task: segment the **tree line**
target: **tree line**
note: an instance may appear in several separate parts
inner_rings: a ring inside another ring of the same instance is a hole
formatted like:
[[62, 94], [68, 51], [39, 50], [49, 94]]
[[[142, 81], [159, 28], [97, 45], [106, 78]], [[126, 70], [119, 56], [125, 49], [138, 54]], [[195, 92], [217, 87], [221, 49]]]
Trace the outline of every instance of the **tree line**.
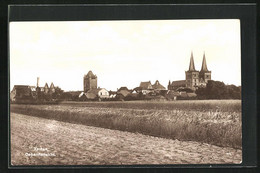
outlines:
[[210, 80], [207, 84], [205, 88], [199, 88], [196, 90], [197, 98], [200, 99], [241, 99], [241, 86], [229, 85], [225, 85], [223, 82]]

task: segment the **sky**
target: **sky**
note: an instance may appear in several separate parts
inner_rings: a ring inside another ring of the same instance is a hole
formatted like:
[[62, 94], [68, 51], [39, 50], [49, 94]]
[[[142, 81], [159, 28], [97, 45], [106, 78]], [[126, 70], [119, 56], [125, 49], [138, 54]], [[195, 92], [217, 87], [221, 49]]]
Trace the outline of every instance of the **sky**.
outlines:
[[143, 81], [151, 81], [152, 85], [157, 80], [167, 88], [168, 82], [176, 80], [185, 80], [185, 72], [189, 67], [190, 56], [192, 50], [196, 71], [201, 69], [203, 54], [205, 51], [207, 66], [212, 73], [212, 80], [222, 81], [226, 84], [230, 84], [241, 85], [241, 57], [240, 34], [240, 21], [237, 19], [229, 19], [221, 20], [217, 20], [136, 20], [114, 21], [87, 21], [43, 22], [10, 22], [9, 26], [10, 50], [10, 90], [16, 85], [29, 85], [36, 86], [38, 76], [40, 79], [40, 86], [44, 86], [46, 82], [50, 85], [51, 81], [65, 91], [74, 91], [83, 90], [83, 77], [90, 69], [98, 78], [98, 87], [104, 88], [108, 90], [115, 90], [120, 87], [125, 86], [132, 89], [138, 86]]

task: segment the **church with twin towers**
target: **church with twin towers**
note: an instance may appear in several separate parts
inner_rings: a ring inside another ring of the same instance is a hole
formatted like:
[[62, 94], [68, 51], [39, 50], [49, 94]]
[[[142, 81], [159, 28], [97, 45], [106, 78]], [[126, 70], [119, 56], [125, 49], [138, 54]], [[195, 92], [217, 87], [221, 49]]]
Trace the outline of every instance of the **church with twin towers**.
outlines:
[[190, 62], [188, 71], [185, 71], [185, 80], [176, 81], [170, 82], [169, 80], [168, 89], [170, 90], [174, 90], [180, 87], [185, 87], [190, 88], [193, 90], [195, 90], [200, 87], [205, 87], [209, 80], [211, 80], [211, 71], [208, 70], [206, 60], [205, 51], [203, 55], [201, 70], [200, 71], [196, 70], [194, 62], [193, 52], [191, 52]]

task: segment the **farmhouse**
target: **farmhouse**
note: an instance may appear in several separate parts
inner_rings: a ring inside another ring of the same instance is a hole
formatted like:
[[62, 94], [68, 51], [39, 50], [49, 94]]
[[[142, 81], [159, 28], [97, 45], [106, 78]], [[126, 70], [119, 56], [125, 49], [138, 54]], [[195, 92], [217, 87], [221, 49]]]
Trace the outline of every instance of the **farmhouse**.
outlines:
[[141, 82], [139, 88], [140, 86], [142, 94], [146, 95], [147, 94], [153, 91], [153, 89], [152, 85], [150, 81], [146, 82]]
[[10, 100], [14, 102], [17, 101], [25, 100], [29, 100], [33, 99], [32, 95], [31, 92], [32, 94], [31, 87], [28, 85], [14, 85], [14, 86], [10, 94]]
[[131, 94], [131, 91], [126, 87], [122, 87], [118, 89], [117, 94], [120, 94], [124, 97], [129, 96], [127, 95]]
[[91, 100], [102, 99], [100, 100], [104, 99], [108, 99], [109, 97], [109, 91], [105, 90], [107, 89], [102, 88], [99, 88], [95, 89], [91, 89], [86, 93], [85, 94], [87, 98], [87, 99]]
[[162, 85], [160, 84], [158, 80], [155, 80], [157, 81], [153, 84], [155, 85], [152, 85], [152, 88], [155, 90], [166, 90], [166, 88]]
[[186, 80], [177, 80], [179, 81], [174, 81], [170, 82], [169, 80], [168, 89], [169, 90], [176, 90], [181, 87], [186, 87]]

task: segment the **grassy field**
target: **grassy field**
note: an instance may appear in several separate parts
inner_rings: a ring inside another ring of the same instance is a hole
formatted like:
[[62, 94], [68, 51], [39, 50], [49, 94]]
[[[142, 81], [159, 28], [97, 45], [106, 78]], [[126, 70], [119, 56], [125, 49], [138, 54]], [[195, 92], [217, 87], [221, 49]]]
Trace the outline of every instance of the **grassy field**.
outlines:
[[62, 121], [112, 129], [140, 133], [155, 136], [188, 141], [194, 141], [203, 142], [220, 146], [237, 148], [241, 148], [242, 144], [241, 115], [241, 101], [237, 100], [199, 100], [193, 101], [157, 102], [147, 102], [143, 101], [133, 102], [65, 102], [58, 105], [19, 105], [11, 104], [11, 112], [19, 113], [29, 115]]

